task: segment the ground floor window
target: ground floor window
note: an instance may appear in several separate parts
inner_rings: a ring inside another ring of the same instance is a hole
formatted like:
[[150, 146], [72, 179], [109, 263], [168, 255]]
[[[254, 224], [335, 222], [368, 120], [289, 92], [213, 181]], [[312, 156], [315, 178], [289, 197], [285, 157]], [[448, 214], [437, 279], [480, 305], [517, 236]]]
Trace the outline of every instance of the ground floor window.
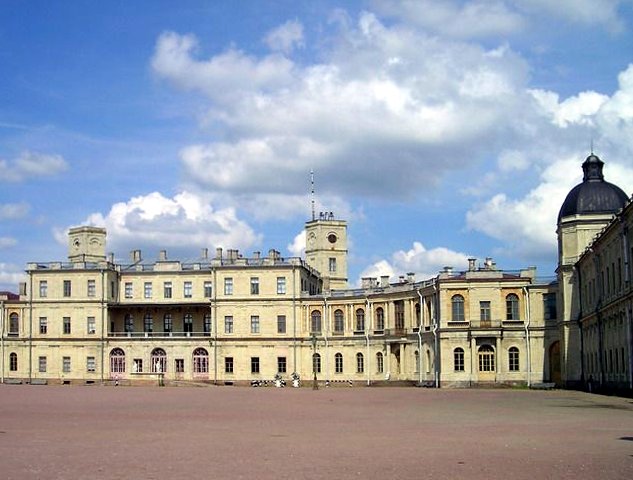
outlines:
[[234, 371], [234, 361], [233, 357], [225, 357], [225, 373], [233, 373]]
[[382, 353], [378, 352], [376, 355], [376, 363], [377, 373], [383, 373], [384, 371], [384, 358]]
[[356, 368], [357, 373], [363, 373], [364, 371], [364, 357], [362, 353], [357, 353], [356, 357], [357, 365], [357, 370]]
[[464, 352], [463, 348], [459, 347], [454, 349], [454, 371], [459, 372], [464, 371]]
[[14, 352], [10, 354], [9, 361], [9, 369], [14, 372], [18, 370], [18, 361], [17, 354]]
[[207, 350], [203, 348], [196, 348], [193, 353], [193, 369], [194, 373], [201, 374], [208, 373], [209, 369], [209, 358]]
[[343, 357], [341, 353], [336, 353], [335, 356], [335, 373], [339, 374], [343, 373]]
[[40, 356], [38, 359], [38, 369], [40, 373], [45, 373], [47, 370], [47, 357], [45, 356]]
[[110, 353], [110, 373], [125, 373], [125, 354], [123, 350], [119, 348], [114, 348]]
[[277, 369], [279, 373], [286, 373], [287, 371], [287, 362], [286, 357], [277, 357], [277, 365], [278, 365]]
[[67, 356], [64, 356], [62, 360], [62, 369], [63, 373], [70, 373], [71, 369], [71, 358]]
[[509, 367], [509, 371], [514, 372], [520, 371], [519, 370], [519, 349], [516, 347], [511, 347], [508, 352]]
[[259, 357], [251, 357], [251, 373], [254, 374], [259, 374], [260, 372], [260, 361]]
[[87, 372], [92, 373], [96, 371], [96, 360], [94, 356], [88, 356], [86, 360], [86, 366]]
[[151, 353], [151, 359], [150, 368], [152, 373], [165, 373], [167, 370], [167, 356], [165, 351], [161, 348], [155, 348]]
[[175, 358], [175, 373], [184, 373], [185, 369], [184, 363], [184, 359], [177, 358], [176, 360]]
[[489, 345], [482, 345], [479, 350], [479, 372], [495, 372], [495, 358], [494, 349]]
[[312, 356], [313, 362], [313, 372], [317, 373], [321, 373], [321, 358], [320, 354], [316, 353]]

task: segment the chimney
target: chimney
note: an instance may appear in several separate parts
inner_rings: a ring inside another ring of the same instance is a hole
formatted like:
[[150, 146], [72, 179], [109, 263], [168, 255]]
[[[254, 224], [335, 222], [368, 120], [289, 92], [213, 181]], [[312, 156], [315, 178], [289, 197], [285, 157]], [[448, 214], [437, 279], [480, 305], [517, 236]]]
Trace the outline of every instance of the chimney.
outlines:
[[493, 262], [491, 257], [486, 257], [485, 259], [484, 266], [485, 264], [485, 269], [488, 270], [492, 269], [493, 263]]
[[131, 256], [131, 260], [133, 263], [137, 263], [141, 261], [141, 250], [132, 250], [130, 254]]
[[407, 275], [407, 281], [410, 283], [414, 283], [415, 281], [415, 273], [413, 272], [408, 272]]
[[383, 287], [388, 287], [389, 285], [389, 280], [390, 276], [388, 275], [384, 275], [380, 277], [380, 286]]
[[451, 275], [453, 271], [453, 267], [451, 266], [445, 266], [443, 272], [444, 273], [448, 275]]
[[254, 251], [253, 253], [253, 257], [255, 260], [259, 260], [260, 259], [260, 255], [261, 255], [259, 251]]
[[217, 247], [216, 250], [216, 259], [222, 259], [223, 254], [223, 250], [222, 247]]
[[161, 250], [159, 253], [159, 261], [166, 261], [167, 259], [167, 251], [165, 250]]
[[472, 272], [473, 271], [475, 271], [476, 267], [476, 258], [468, 258], [468, 270]]
[[115, 257], [113, 252], [112, 252], [108, 254], [108, 262], [112, 264], [114, 264], [115, 261]]
[[22, 296], [26, 296], [27, 287], [27, 283], [25, 282], [20, 282], [19, 285], [19, 295]]
[[202, 259], [207, 260], [208, 258], [208, 248], [202, 248], [201, 253], [201, 257]]

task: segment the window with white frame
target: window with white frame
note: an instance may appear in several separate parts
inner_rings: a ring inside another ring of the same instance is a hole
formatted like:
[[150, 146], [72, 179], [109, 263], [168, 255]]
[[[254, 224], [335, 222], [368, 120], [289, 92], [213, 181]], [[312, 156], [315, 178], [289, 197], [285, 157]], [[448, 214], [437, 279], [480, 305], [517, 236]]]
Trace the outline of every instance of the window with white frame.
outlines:
[[480, 301], [480, 319], [482, 322], [486, 322], [491, 320], [491, 305], [490, 301]]
[[87, 333], [91, 335], [96, 333], [96, 321], [95, 317], [91, 316], [87, 317]]
[[278, 315], [277, 318], [277, 333], [280, 334], [285, 334], [286, 332], [286, 316], [284, 315]]
[[114, 348], [110, 353], [110, 372], [113, 374], [124, 373], [126, 369], [125, 352], [120, 348]]
[[63, 334], [70, 334], [71, 332], [71, 318], [69, 317], [63, 317]]
[[381, 331], [385, 329], [385, 321], [384, 310], [381, 306], [376, 309], [375, 318], [375, 330]]
[[337, 309], [334, 313], [334, 333], [339, 334], [343, 333], [344, 331], [344, 314], [342, 310], [341, 309]]
[[184, 332], [188, 333], [192, 333], [193, 331], [193, 315], [190, 313], [186, 313], [183, 318], [183, 322], [184, 322], [183, 328]]
[[87, 282], [87, 296], [90, 297], [95, 297], [96, 295], [96, 281], [93, 279], [88, 279]]
[[126, 333], [130, 333], [134, 332], [134, 320], [133, 315], [129, 313], [125, 315], [124, 320], [124, 329]]
[[260, 333], [260, 320], [259, 316], [254, 315], [252, 316], [251, 317], [251, 333], [257, 334]]
[[92, 356], [87, 356], [86, 361], [86, 368], [87, 372], [91, 373], [96, 372], [96, 357]]
[[277, 294], [286, 294], [286, 278], [284, 277], [277, 277]]
[[67, 356], [63, 356], [62, 361], [62, 369], [63, 373], [70, 373], [71, 371], [71, 357]]
[[144, 282], [144, 298], [147, 299], [151, 299], [152, 297], [152, 282]]
[[462, 322], [465, 320], [464, 311], [464, 297], [458, 294], [452, 296], [451, 301], [452, 312], [452, 316], [451, 320], [455, 322]]
[[192, 298], [193, 294], [193, 290], [192, 283], [191, 281], [185, 281], [184, 284], [184, 298]]
[[322, 328], [321, 323], [321, 312], [318, 310], [314, 310], [311, 314], [311, 325], [310, 332], [313, 333], [320, 333]]
[[341, 353], [336, 353], [335, 356], [335, 373], [338, 374], [342, 374], [343, 372], [343, 357]]
[[506, 319], [511, 321], [520, 319], [519, 310], [519, 297], [515, 294], [510, 294], [506, 296]]
[[145, 333], [149, 333], [153, 332], [153, 319], [152, 314], [148, 313], [144, 315], [144, 331]]
[[165, 298], [167, 299], [172, 298], [173, 292], [173, 286], [171, 281], [165, 281], [163, 285], [164, 297]]
[[39, 356], [38, 361], [38, 371], [41, 373], [45, 373], [47, 370], [47, 357], [45, 356]]
[[378, 352], [376, 355], [376, 369], [377, 373], [383, 373], [384, 371], [384, 358], [382, 353]]
[[63, 296], [66, 297], [70, 297], [72, 293], [72, 289], [71, 282], [70, 280], [63, 280]]
[[204, 297], [207, 298], [212, 298], [213, 294], [212, 282], [210, 281], [205, 281], [203, 285], [204, 291]]
[[355, 330], [356, 332], [360, 332], [365, 330], [365, 314], [364, 309], [360, 308], [356, 310], [356, 321]]
[[168, 314], [170, 313], [164, 315], [163, 322], [163, 328], [164, 332], [169, 333], [173, 331], [173, 319], [172, 314]]
[[364, 358], [363, 354], [359, 352], [359, 353], [356, 354], [356, 372], [359, 373], [363, 373], [364, 371]]
[[225, 334], [232, 334], [234, 331], [234, 327], [233, 316], [225, 316], [224, 318]]
[[489, 345], [482, 345], [479, 349], [478, 355], [479, 357], [479, 372], [495, 372], [495, 356], [494, 349]]
[[193, 370], [194, 374], [205, 374], [209, 372], [209, 355], [207, 350], [203, 348], [196, 348], [193, 353]]
[[129, 299], [133, 298], [133, 283], [131, 282], [125, 282], [124, 289], [124, 294], [125, 298]]
[[320, 354], [316, 353], [314, 353], [312, 358], [313, 360], [313, 372], [317, 373], [321, 373], [321, 358]]
[[250, 280], [250, 289], [251, 295], [258, 295], [259, 293], [259, 278], [257, 277], [251, 277]]
[[516, 347], [511, 347], [508, 351], [508, 355], [509, 371], [513, 372], [517, 372], [520, 370], [519, 359], [519, 349]]
[[337, 265], [336, 258], [331, 257], [331, 258], [328, 259], [328, 271], [331, 273], [335, 273], [337, 270]]
[[45, 298], [47, 297], [48, 285], [47, 281], [45, 280], [41, 280], [39, 283], [39, 295], [41, 298]]
[[232, 295], [233, 293], [233, 278], [229, 277], [228, 277], [224, 279], [224, 294], [227, 295]]
[[464, 349], [460, 347], [456, 347], [453, 352], [454, 364], [454, 371], [459, 372], [465, 371], [464, 370]]
[[42, 334], [47, 334], [47, 326], [48, 324], [47, 317], [39, 317], [39, 333]]

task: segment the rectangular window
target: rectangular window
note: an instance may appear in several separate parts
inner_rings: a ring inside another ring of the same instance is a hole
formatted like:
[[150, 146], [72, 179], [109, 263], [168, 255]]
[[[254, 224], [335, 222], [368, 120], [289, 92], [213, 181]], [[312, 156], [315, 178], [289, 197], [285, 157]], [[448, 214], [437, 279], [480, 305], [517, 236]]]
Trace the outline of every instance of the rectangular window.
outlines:
[[192, 282], [190, 281], [185, 281], [184, 284], [184, 298], [192, 298]]
[[285, 334], [286, 332], [286, 316], [284, 315], [278, 315], [277, 318], [277, 333], [281, 334]]
[[229, 277], [224, 279], [224, 294], [227, 295], [232, 295], [233, 293], [233, 279]]
[[234, 369], [234, 364], [233, 357], [225, 357], [225, 373], [233, 373]]
[[336, 258], [329, 258], [329, 272], [332, 273], [333, 273], [337, 271]]
[[188, 313], [184, 315], [183, 320], [183, 326], [184, 332], [192, 333], [193, 331], [193, 315], [189, 313]]
[[71, 332], [71, 318], [69, 317], [63, 317], [63, 333], [66, 334], [70, 334]]
[[150, 282], [144, 282], [144, 298], [147, 299], [151, 299], [152, 297], [152, 283]]
[[95, 372], [96, 370], [96, 358], [93, 356], [88, 356], [86, 360], [87, 373], [88, 372]]
[[175, 359], [175, 372], [178, 373], [184, 373], [185, 370], [184, 365], [184, 359]]
[[251, 333], [260, 333], [260, 321], [259, 316], [251, 316]]
[[63, 283], [63, 296], [66, 297], [70, 297], [72, 292], [71, 291], [71, 281], [69, 280], [64, 280]]
[[287, 362], [286, 357], [277, 357], [277, 369], [279, 373], [286, 373], [287, 371]]
[[138, 358], [133, 360], [133, 373], [142, 373], [143, 371], [143, 360]]
[[134, 320], [131, 314], [126, 314], [126, 315], [124, 319], [124, 324], [125, 332], [130, 332], [130, 333], [134, 331]]
[[250, 290], [252, 295], [258, 295], [259, 293], [259, 278], [257, 277], [251, 277], [250, 282]]
[[395, 326], [396, 329], [405, 329], [405, 308], [404, 301], [400, 300], [394, 302]]
[[97, 331], [97, 322], [95, 321], [95, 317], [88, 317], [88, 335], [94, 335]]
[[41, 373], [45, 373], [47, 370], [47, 357], [45, 356], [40, 356], [38, 359], [38, 371]]
[[544, 307], [544, 314], [545, 320], [553, 320], [557, 319], [556, 293], [548, 293], [543, 295]]
[[87, 280], [87, 296], [90, 297], [95, 297], [96, 295], [96, 282], [94, 279], [91, 279]]
[[259, 357], [251, 357], [251, 373], [254, 374], [259, 374], [260, 372], [260, 364]]
[[204, 284], [204, 297], [207, 298], [212, 298], [212, 282], [208, 281], [205, 281]]
[[144, 332], [149, 333], [153, 332], [153, 318], [151, 314], [146, 314], [144, 317]]
[[464, 371], [464, 350], [461, 348], [456, 348], [454, 351], [454, 371], [460, 372]]
[[40, 317], [39, 320], [39, 330], [40, 334], [47, 334], [47, 317]]
[[47, 289], [48, 285], [46, 280], [41, 280], [39, 283], [39, 296], [42, 298], [46, 298], [47, 296]]
[[234, 329], [233, 321], [233, 317], [231, 316], [225, 316], [224, 320], [225, 332], [226, 334], [230, 334], [233, 333], [233, 327]]
[[129, 299], [133, 298], [133, 286], [132, 282], [126, 282], [124, 288], [124, 292], [125, 298]]
[[71, 369], [71, 358], [68, 356], [64, 356], [62, 360], [63, 366], [62, 364], [62, 369], [63, 373], [70, 373]]
[[277, 277], [277, 294], [286, 294], [286, 278], [284, 277]]
[[519, 370], [519, 349], [516, 347], [511, 347], [509, 350], [509, 371], [512, 372], [518, 372]]
[[164, 298], [168, 299], [171, 298], [172, 298], [172, 290], [173, 290], [171, 281], [167, 281], [165, 282], [164, 283]]
[[480, 320], [483, 321], [490, 321], [491, 319], [491, 306], [490, 301], [480, 301]]

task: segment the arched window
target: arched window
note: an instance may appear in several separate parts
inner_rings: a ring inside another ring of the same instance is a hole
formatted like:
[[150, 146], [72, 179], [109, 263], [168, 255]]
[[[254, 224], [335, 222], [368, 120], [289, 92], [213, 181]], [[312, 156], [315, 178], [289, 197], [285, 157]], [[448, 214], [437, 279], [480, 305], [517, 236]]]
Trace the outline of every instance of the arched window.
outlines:
[[484, 345], [479, 348], [479, 372], [495, 372], [495, 356], [494, 349], [489, 345]]
[[464, 371], [464, 349], [460, 347], [458, 347], [453, 350], [454, 356], [454, 371]]
[[167, 356], [165, 351], [161, 348], [156, 348], [151, 352], [150, 371], [153, 373], [165, 373], [167, 370]]
[[519, 357], [519, 351], [518, 347], [511, 347], [508, 351], [508, 359], [509, 371], [516, 372], [520, 370]]
[[126, 360], [124, 351], [120, 348], [114, 348], [110, 353], [110, 371], [112, 374], [125, 373], [126, 367]]
[[375, 318], [375, 329], [378, 330], [384, 330], [385, 328], [385, 323], [384, 310], [381, 306], [376, 309]]
[[317, 373], [321, 373], [321, 358], [320, 354], [316, 353], [314, 353], [312, 357], [313, 365], [313, 372]]
[[334, 312], [334, 332], [337, 333], [343, 333], [344, 331], [344, 315], [342, 310], [338, 309]]
[[196, 348], [193, 352], [193, 370], [194, 374], [205, 374], [209, 372], [209, 358], [207, 350], [203, 348]]
[[335, 373], [340, 374], [344, 373], [343, 372], [343, 357], [341, 353], [336, 353], [335, 356]]
[[153, 332], [153, 318], [151, 314], [148, 313], [144, 315], [144, 331], [145, 333], [149, 333]]
[[377, 373], [383, 373], [384, 371], [384, 358], [382, 353], [378, 352], [376, 355], [376, 363]]
[[517, 294], [510, 294], [506, 296], [506, 320], [520, 320], [519, 311], [519, 300]]
[[451, 300], [452, 308], [452, 321], [457, 322], [461, 322], [465, 321], [464, 310], [464, 297], [461, 295], [454, 295]]
[[10, 335], [14, 336], [19, 334], [19, 317], [17, 313], [12, 313], [9, 317], [9, 335]]
[[124, 320], [124, 329], [126, 333], [130, 333], [134, 332], [134, 320], [132, 314], [129, 313], [125, 315]]
[[360, 308], [356, 310], [356, 320], [355, 331], [364, 331], [365, 329], [365, 314], [364, 309]]
[[16, 352], [11, 352], [9, 358], [9, 370], [13, 372], [17, 371], [18, 369], [18, 358]]
[[419, 373], [421, 365], [420, 364], [420, 355], [418, 350], [415, 350], [414, 354], [414, 358], [415, 366], [414, 364], [415, 372], [415, 373]]
[[311, 314], [311, 333], [320, 333], [322, 328], [321, 323], [321, 312], [317, 310], [313, 310]]
[[416, 303], [415, 305], [416, 325], [418, 327], [422, 326], [421, 325], [421, 308], [419, 303]]
[[426, 372], [428, 375], [431, 371], [431, 354], [430, 350], [427, 349], [426, 352]]
[[356, 354], [356, 369], [357, 373], [364, 373], [364, 358], [363, 354], [359, 352], [359, 353]]

